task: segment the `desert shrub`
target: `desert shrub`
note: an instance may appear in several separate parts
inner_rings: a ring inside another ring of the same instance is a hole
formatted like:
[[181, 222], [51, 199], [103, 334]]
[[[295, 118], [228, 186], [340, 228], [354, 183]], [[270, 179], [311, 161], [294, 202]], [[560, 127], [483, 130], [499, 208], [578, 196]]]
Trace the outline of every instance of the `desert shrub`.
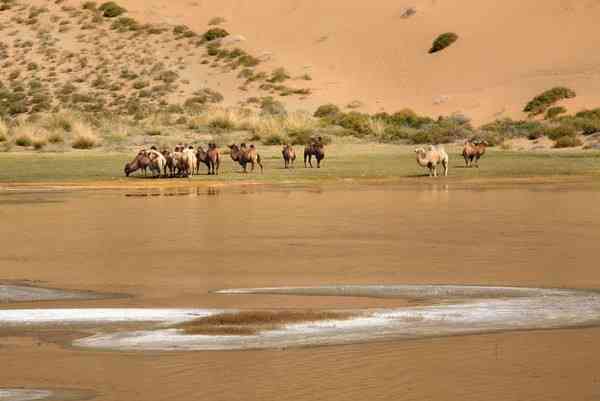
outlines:
[[145, 135], [150, 136], [160, 136], [162, 135], [162, 131], [159, 129], [150, 129], [145, 132]]
[[141, 25], [134, 19], [129, 17], [120, 17], [114, 21], [111, 25], [111, 29], [116, 30], [119, 32], [136, 31], [141, 29]]
[[73, 126], [73, 136], [71, 146], [76, 149], [90, 149], [98, 145], [99, 139], [94, 133], [91, 127], [86, 124], [80, 122], [76, 122]]
[[271, 83], [278, 83], [283, 82], [290, 78], [290, 76], [284, 68], [281, 67], [274, 70], [267, 81]]
[[134, 82], [132, 86], [134, 87], [132, 88], [139, 90], [144, 88], [148, 86], [150, 84], [146, 81], [142, 80], [137, 80], [139, 81]]
[[64, 138], [62, 134], [59, 132], [51, 132], [48, 136], [48, 142], [52, 144], [59, 144], [64, 142]]
[[257, 66], [260, 62], [260, 59], [248, 54], [242, 54], [236, 61], [234, 65], [232, 65], [236, 68], [240, 66], [249, 67], [253, 67]]
[[390, 125], [402, 127], [408, 127], [417, 129], [421, 128], [426, 125], [434, 123], [434, 120], [429, 117], [419, 116], [413, 111], [409, 109], [403, 109], [392, 114], [389, 114], [385, 112], [373, 115], [373, 118], [381, 120]]
[[280, 116], [286, 116], [287, 112], [284, 105], [279, 101], [274, 99], [274, 98], [270, 96], [268, 97], [264, 97], [260, 99], [260, 107], [261, 113], [265, 115]]
[[386, 125], [384, 129], [382, 134], [378, 137], [381, 142], [397, 142], [407, 140], [416, 134], [416, 130], [407, 126], [393, 125]]
[[563, 136], [558, 138], [557, 137], [554, 147], [557, 148], [577, 147], [582, 145], [582, 141], [578, 138], [573, 136]]
[[210, 20], [209, 19], [208, 25], [210, 26], [219, 25], [226, 22], [226, 19], [222, 17], [215, 17]]
[[554, 106], [556, 107], [551, 107], [546, 111], [545, 118], [547, 120], [553, 119], [559, 115], [567, 112], [567, 109], [561, 106]]
[[551, 127], [547, 127], [542, 130], [543, 134], [549, 138], [556, 141], [560, 138], [569, 137], [576, 137], [577, 133], [576, 129], [573, 125], [567, 124], [562, 124], [557, 126]]
[[208, 125], [212, 130], [229, 131], [235, 129], [235, 125], [231, 118], [225, 115], [221, 116], [218, 116], [211, 120]]
[[274, 134], [266, 137], [261, 140], [262, 144], [267, 145], [281, 145], [285, 143], [286, 141], [284, 137], [280, 135], [276, 134]]
[[116, 3], [112, 1], [110, 1], [102, 4], [97, 10], [101, 11], [103, 16], [108, 18], [112, 18], [117, 17], [121, 15], [126, 12], [126, 9], [120, 6]]
[[513, 120], [507, 117], [506, 119], [498, 120], [486, 124], [480, 127], [481, 130], [499, 133], [508, 137], [527, 137], [533, 135], [537, 135], [542, 136], [539, 133], [543, 131], [544, 127], [541, 122], [529, 120]]
[[440, 35], [435, 39], [429, 52], [429, 53], [433, 53], [438, 52], [446, 48], [458, 40], [458, 36], [456, 33], [448, 32]]
[[31, 135], [28, 133], [18, 133], [15, 137], [15, 143], [17, 146], [26, 147], [32, 146], [33, 141]]
[[205, 32], [202, 36], [203, 41], [209, 42], [211, 41], [229, 36], [229, 32], [222, 28], [216, 27], [212, 28]]
[[169, 70], [161, 72], [156, 79], [159, 80], [167, 84], [170, 84], [176, 81], [179, 77], [178, 73], [170, 70]]
[[564, 87], [555, 87], [550, 89], [535, 97], [530, 101], [527, 104], [523, 110], [531, 115], [538, 115], [545, 112], [548, 108], [558, 101], [563, 99], [567, 99], [576, 97], [576, 93], [572, 90], [568, 88]]
[[576, 113], [575, 117], [579, 118], [583, 118], [596, 120], [600, 120], [600, 108], [595, 108], [597, 109], [588, 110], [584, 110], [577, 113]]
[[314, 112], [313, 116], [319, 118], [334, 118], [338, 116], [341, 112], [341, 110], [337, 105], [333, 104], [326, 104], [318, 107], [316, 111]]
[[587, 135], [591, 135], [600, 132], [600, 120], [598, 119], [584, 118], [576, 117], [569, 120], [571, 124], [573, 124], [582, 134]]
[[373, 131], [371, 129], [371, 118], [368, 114], [352, 111], [353, 112], [339, 114], [338, 116], [334, 121], [334, 123], [342, 127], [355, 132], [360, 136], [364, 136], [373, 134]]

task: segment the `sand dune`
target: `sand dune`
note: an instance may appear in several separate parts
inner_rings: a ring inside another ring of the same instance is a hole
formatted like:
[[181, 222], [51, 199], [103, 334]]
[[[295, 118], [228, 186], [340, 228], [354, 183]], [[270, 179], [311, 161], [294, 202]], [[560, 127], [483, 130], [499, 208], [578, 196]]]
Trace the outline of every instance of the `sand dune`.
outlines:
[[[565, 104], [571, 109], [597, 106], [600, 95], [600, 54], [594, 48], [595, 22], [600, 16], [600, 1], [551, 0], [543, 2], [531, 0], [509, 0], [501, 2], [468, 0], [453, 1], [427, 0], [398, 1], [382, 0], [375, 2], [332, 0], [324, 2], [292, 0], [262, 0], [250, 2], [241, 0], [210, 1], [206, 0], [121, 0], [137, 19], [186, 24], [200, 32], [212, 17], [221, 16], [228, 19], [224, 26], [247, 39], [245, 45], [259, 53], [272, 53], [271, 67], [283, 65], [296, 75], [306, 72], [312, 74], [315, 93], [308, 100], [289, 99], [296, 107], [310, 108], [327, 101], [343, 104], [356, 100], [363, 102], [365, 110], [374, 111], [410, 107], [419, 112], [435, 115], [462, 112], [480, 122], [500, 116], [523, 117], [520, 111], [529, 99], [552, 86], [565, 85], [577, 91], [578, 97]], [[456, 32], [460, 37], [457, 43], [445, 51], [430, 56], [427, 51], [436, 35], [448, 31]], [[417, 13], [409, 18], [402, 18], [402, 11], [408, 7], [415, 7]]]

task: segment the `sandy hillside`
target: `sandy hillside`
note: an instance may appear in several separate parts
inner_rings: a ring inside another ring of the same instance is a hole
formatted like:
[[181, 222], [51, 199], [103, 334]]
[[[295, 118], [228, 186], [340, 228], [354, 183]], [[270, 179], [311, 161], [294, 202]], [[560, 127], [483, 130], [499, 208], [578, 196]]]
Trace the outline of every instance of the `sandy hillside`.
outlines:
[[[228, 19], [224, 26], [247, 39], [246, 45], [260, 53], [272, 53], [272, 65], [282, 65], [297, 74], [307, 71], [313, 78], [314, 94], [300, 103], [307, 107], [326, 101], [342, 104], [358, 99], [371, 111], [411, 107], [420, 112], [434, 115], [462, 112], [481, 122], [505, 115], [519, 117], [524, 103], [545, 89], [558, 85], [568, 86], [577, 91], [579, 97], [565, 104], [571, 109], [600, 105], [600, 53], [594, 48], [596, 23], [600, 15], [600, 2], [596, 0], [507, 0], [502, 2], [474, 0], [427, 0], [366, 2], [355, 0], [329, 0], [325, 2], [298, 0], [220, 0], [121, 0], [137, 19], [186, 24], [201, 31], [212, 17], [220, 16]], [[455, 31], [461, 38], [451, 48], [434, 55], [426, 53], [437, 34]], [[414, 7], [417, 13], [407, 19], [401, 16], [407, 7]]]

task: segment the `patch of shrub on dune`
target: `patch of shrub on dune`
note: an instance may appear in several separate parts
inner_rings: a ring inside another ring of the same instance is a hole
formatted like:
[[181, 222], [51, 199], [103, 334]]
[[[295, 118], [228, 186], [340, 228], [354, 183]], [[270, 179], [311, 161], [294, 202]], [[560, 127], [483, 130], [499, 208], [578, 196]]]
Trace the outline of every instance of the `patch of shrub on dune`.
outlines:
[[428, 53], [435, 53], [440, 51], [448, 47], [458, 40], [459, 36], [455, 33], [451, 32], [447, 32], [440, 35], [435, 39]]
[[220, 39], [229, 36], [229, 32], [224, 29], [219, 27], [214, 27], [216, 28], [212, 28], [205, 32], [202, 36], [203, 41], [208, 42], [218, 39]]
[[556, 107], [551, 107], [547, 110], [544, 118], [547, 120], [550, 120], [555, 118], [561, 114], [567, 113], [567, 109], [561, 106], [554, 106]]
[[576, 97], [576, 93], [571, 89], [564, 87], [554, 87], [533, 98], [532, 100], [528, 102], [523, 111], [528, 113], [532, 116], [538, 115], [543, 113], [551, 106], [557, 102], [564, 99], [568, 99]]
[[557, 139], [556, 140], [554, 147], [557, 148], [577, 147], [582, 145], [582, 141], [579, 138], [571, 136], [564, 136]]
[[104, 17], [108, 18], [112, 18], [117, 17], [121, 15], [126, 12], [126, 9], [120, 6], [116, 3], [112, 1], [111, 1], [103, 3], [98, 9], [102, 14]]

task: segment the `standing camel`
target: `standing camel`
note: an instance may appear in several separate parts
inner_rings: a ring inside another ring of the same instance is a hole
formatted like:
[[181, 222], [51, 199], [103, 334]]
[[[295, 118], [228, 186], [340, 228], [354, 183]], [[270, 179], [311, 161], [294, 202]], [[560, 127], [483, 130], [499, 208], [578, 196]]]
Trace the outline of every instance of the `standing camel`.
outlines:
[[432, 145], [426, 150], [422, 148], [415, 149], [416, 156], [417, 162], [421, 167], [425, 167], [429, 169], [429, 175], [437, 177], [437, 167], [441, 164], [443, 168], [444, 172], [444, 176], [448, 176], [448, 170], [449, 158], [446, 152], [443, 147], [437, 147]]
[[296, 158], [296, 154], [294, 149], [291, 145], [287, 144], [283, 147], [282, 151], [282, 155], [284, 160], [284, 168], [288, 168], [292, 167], [292, 169]]
[[239, 163], [243, 168], [243, 172], [247, 174], [247, 164], [251, 164], [251, 172], [253, 172], [255, 168], [255, 165], [259, 165], [262, 173], [263, 171], [263, 166], [261, 161], [261, 157], [258, 153], [254, 145], [252, 143], [248, 148], [244, 142], [239, 146], [235, 144], [229, 145], [230, 151], [230, 156], [232, 160]]
[[321, 161], [325, 158], [324, 145], [321, 137], [319, 137], [315, 140], [311, 140], [311, 142], [305, 147], [304, 152], [304, 161], [305, 169], [307, 166], [307, 161], [311, 168], [313, 168], [312, 161], [312, 157], [315, 156], [317, 163], [317, 168], [320, 168]]

